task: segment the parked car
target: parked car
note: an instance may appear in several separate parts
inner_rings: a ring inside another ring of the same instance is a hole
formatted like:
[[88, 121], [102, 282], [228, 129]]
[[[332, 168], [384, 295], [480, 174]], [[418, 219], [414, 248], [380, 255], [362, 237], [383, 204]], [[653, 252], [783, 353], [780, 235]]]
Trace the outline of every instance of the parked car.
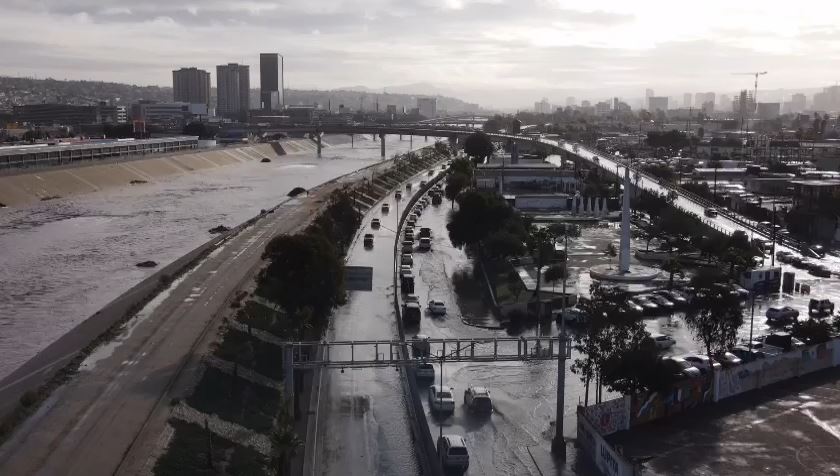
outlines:
[[662, 363], [674, 378], [680, 379], [687, 378], [695, 378], [701, 376], [702, 374], [699, 369], [681, 357], [671, 356], [662, 359]]
[[388, 203], [384, 203], [381, 208], [382, 213], [384, 214], [388, 214], [390, 210], [390, 206]]
[[717, 355], [715, 358], [723, 367], [733, 367], [741, 364], [742, 362], [741, 358], [731, 352], [725, 352]]
[[809, 302], [809, 314], [821, 315], [830, 315], [834, 313], [834, 303], [828, 299], [816, 299], [812, 298]]
[[753, 348], [752, 350], [746, 345], [738, 345], [731, 349], [730, 354], [734, 355], [737, 360], [738, 358], [738, 364], [744, 361], [750, 362], [758, 359], [762, 359], [766, 357], [766, 355], [762, 350]]
[[446, 315], [446, 310], [445, 304], [443, 301], [435, 300], [429, 300], [427, 309], [430, 313], [434, 315]]
[[676, 344], [675, 340], [670, 336], [662, 334], [656, 333], [652, 333], [650, 337], [658, 350], [663, 350], [671, 347]]
[[455, 404], [452, 390], [449, 386], [431, 385], [428, 398], [430, 407], [433, 412], [446, 413], [450, 413], [454, 412]]
[[648, 314], [652, 314], [658, 312], [659, 306], [655, 303], [650, 300], [643, 295], [639, 295], [632, 298], [633, 302], [643, 308], [644, 312]]
[[431, 249], [431, 239], [428, 237], [421, 237], [419, 240], [419, 244], [418, 249], [421, 251], [430, 251]]
[[405, 241], [409, 241], [414, 242], [414, 237], [413, 228], [406, 228], [404, 232], [404, 239]]
[[714, 218], [718, 217], [719, 213], [717, 209], [712, 208], [708, 208], [706, 209], [705, 209], [704, 213], [707, 217]]
[[373, 248], [374, 244], [374, 235], [372, 234], [365, 234], [363, 239], [363, 243], [365, 248]]
[[765, 312], [768, 322], [775, 323], [786, 323], [796, 321], [799, 315], [799, 311], [789, 306], [772, 306]]
[[379, 219], [377, 218], [375, 218], [371, 220], [371, 228], [374, 229], [379, 229], [381, 224]]
[[419, 231], [419, 235], [418, 235], [420, 238], [427, 237], [431, 238], [431, 229], [428, 227], [421, 227]]
[[435, 370], [433, 364], [423, 361], [419, 361], [415, 368], [415, 375], [417, 379], [433, 380], [435, 376]]
[[633, 301], [629, 299], [625, 301], [624, 306], [625, 310], [630, 313], [641, 317], [644, 313], [644, 308]]
[[657, 294], [651, 295], [645, 295], [645, 297], [653, 302], [658, 305], [661, 309], [665, 310], [669, 310], [674, 308], [675, 306], [673, 302], [669, 300], [665, 297]]
[[419, 296], [418, 296], [414, 294], [407, 294], [404, 299], [404, 302], [412, 302], [419, 303]]
[[809, 269], [810, 274], [819, 277], [831, 277], [832, 274], [830, 269], [825, 265], [818, 263], [814, 263], [816, 264]]
[[412, 183], [408, 182], [410, 183], [406, 183], [405, 188], [406, 191], [408, 191], [412, 190]]
[[443, 200], [443, 196], [442, 198], [441, 194], [434, 194], [432, 197], [432, 202], [431, 200], [432, 205], [441, 205]]
[[704, 374], [708, 373], [711, 369], [718, 370], [722, 369], [722, 363], [714, 362], [708, 356], [700, 354], [686, 354], [681, 357], [693, 366], [699, 369]]
[[794, 337], [789, 332], [776, 332], [764, 337], [763, 340], [765, 347], [769, 346], [781, 349], [785, 352], [804, 347], [805, 343]]
[[469, 411], [476, 413], [488, 413], [492, 412], [492, 404], [489, 391], [486, 387], [478, 386], [469, 386], [464, 393], [464, 404]]
[[469, 466], [469, 455], [465, 441], [460, 435], [443, 435], [438, 438], [437, 445], [437, 451], [440, 458], [441, 466], [445, 469], [454, 469], [462, 472], [466, 472]]
[[584, 325], [588, 319], [587, 313], [583, 309], [576, 307], [570, 307], [563, 310], [560, 309], [552, 311], [556, 322], [560, 323], [562, 318], [568, 325]]
[[825, 257], [826, 252], [822, 245], [817, 245], [807, 246], [808, 245], [801, 247], [800, 251], [802, 255], [811, 258], [819, 259]]
[[750, 292], [741, 286], [736, 283], [732, 283], [730, 286], [731, 290], [741, 299], [748, 299], [750, 296]]
[[791, 253], [787, 251], [778, 251], [776, 254], [776, 260], [777, 260], [782, 263], [790, 263], [794, 255]]
[[662, 296], [672, 302], [676, 306], [683, 306], [688, 304], [688, 299], [677, 291], [671, 290], [658, 290], [653, 292], [654, 295]]
[[424, 180], [421, 180], [420, 183], [420, 187], [422, 187], [426, 185], [428, 183]]

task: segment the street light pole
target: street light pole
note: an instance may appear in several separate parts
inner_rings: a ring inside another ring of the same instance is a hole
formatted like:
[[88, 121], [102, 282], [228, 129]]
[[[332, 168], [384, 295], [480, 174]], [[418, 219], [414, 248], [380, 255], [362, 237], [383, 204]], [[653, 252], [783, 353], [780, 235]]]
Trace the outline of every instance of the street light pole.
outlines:
[[564, 406], [565, 387], [566, 347], [565, 315], [566, 303], [566, 277], [568, 258], [568, 230], [565, 230], [564, 243], [564, 248], [566, 268], [564, 272], [562, 290], [563, 294], [561, 306], [561, 328], [559, 341], [557, 386], [555, 435], [552, 441], [552, 452], [556, 455], [565, 460], [566, 454], [564, 435]]

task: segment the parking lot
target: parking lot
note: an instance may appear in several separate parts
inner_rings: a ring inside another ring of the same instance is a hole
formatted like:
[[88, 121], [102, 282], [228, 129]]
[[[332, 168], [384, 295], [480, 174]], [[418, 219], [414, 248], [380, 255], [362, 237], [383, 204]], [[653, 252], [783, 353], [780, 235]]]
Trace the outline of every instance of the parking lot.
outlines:
[[667, 418], [606, 437], [629, 459], [641, 465], [644, 474], [717, 475], [793, 475], [840, 474], [840, 370], [835, 368], [787, 381], [673, 417]]

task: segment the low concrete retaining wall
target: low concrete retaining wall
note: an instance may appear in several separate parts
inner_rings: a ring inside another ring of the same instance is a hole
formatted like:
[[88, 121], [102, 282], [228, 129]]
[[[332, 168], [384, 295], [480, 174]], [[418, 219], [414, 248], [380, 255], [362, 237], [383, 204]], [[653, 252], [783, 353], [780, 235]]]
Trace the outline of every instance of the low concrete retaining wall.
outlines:
[[590, 457], [602, 474], [609, 476], [633, 476], [633, 466], [606, 441], [586, 415], [585, 407], [578, 406], [577, 417], [577, 442], [580, 449]]

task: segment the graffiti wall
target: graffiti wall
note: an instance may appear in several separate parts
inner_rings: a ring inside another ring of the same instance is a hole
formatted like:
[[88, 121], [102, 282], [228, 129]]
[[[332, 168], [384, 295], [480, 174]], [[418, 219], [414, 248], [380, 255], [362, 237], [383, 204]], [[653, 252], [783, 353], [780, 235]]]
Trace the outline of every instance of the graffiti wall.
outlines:
[[577, 440], [580, 447], [586, 455], [594, 461], [601, 473], [607, 476], [631, 476], [634, 474], [632, 464], [621, 455], [600, 435], [587, 416], [584, 407], [578, 407], [578, 413], [577, 417], [578, 425], [578, 436]]
[[584, 408], [590, 423], [598, 430], [600, 434], [605, 436], [629, 428], [630, 397], [626, 396], [593, 405]]
[[630, 427], [635, 426], [682, 412], [712, 400], [710, 380], [705, 377], [694, 378], [676, 384], [667, 391], [663, 392], [653, 392], [635, 395], [631, 397]]

